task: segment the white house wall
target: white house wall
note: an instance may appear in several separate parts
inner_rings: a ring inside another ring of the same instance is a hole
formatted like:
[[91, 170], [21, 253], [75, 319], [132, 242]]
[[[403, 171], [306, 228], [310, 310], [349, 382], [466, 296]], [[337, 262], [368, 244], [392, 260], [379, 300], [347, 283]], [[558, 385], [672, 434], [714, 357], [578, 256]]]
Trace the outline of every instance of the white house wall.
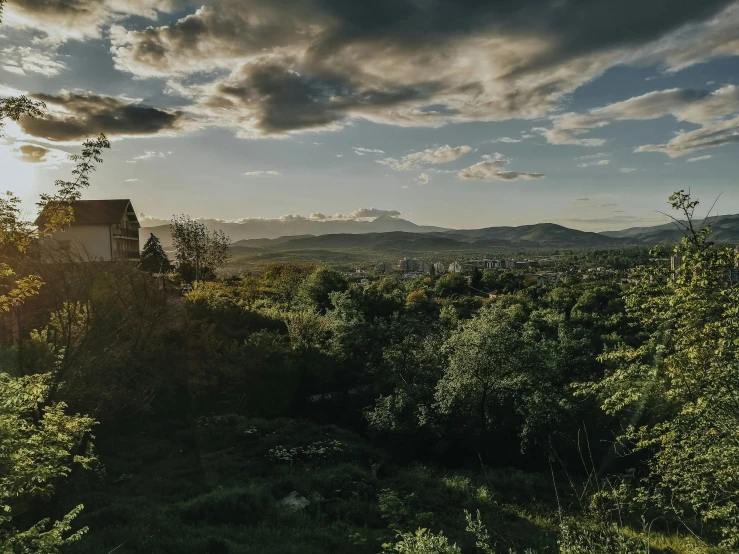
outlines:
[[52, 238], [61, 242], [69, 241], [70, 250], [79, 255], [84, 259], [89, 258], [97, 260], [107, 261], [111, 261], [111, 227], [108, 225], [82, 225], [78, 226], [73, 226], [65, 230], [53, 234]]

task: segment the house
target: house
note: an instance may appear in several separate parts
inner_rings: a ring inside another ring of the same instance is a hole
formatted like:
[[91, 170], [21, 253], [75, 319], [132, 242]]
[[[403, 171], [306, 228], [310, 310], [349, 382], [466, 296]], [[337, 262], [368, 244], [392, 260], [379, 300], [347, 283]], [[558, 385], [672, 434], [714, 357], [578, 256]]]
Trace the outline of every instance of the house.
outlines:
[[[123, 260], [139, 260], [139, 234], [140, 224], [129, 199], [111, 199], [109, 200], [78, 200], [73, 203], [74, 219], [70, 226], [64, 230], [52, 233], [50, 238], [62, 248], [75, 253], [86, 259], [100, 261]], [[40, 229], [45, 225], [45, 210], [40, 213], [35, 222]]]

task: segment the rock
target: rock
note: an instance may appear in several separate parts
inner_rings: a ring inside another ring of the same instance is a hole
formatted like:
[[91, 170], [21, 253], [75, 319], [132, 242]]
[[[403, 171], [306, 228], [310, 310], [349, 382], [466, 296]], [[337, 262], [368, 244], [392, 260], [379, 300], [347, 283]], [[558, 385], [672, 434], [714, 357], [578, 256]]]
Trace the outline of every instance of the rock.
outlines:
[[284, 505], [296, 511], [302, 510], [306, 508], [310, 503], [308, 499], [300, 495], [297, 491], [293, 491], [281, 500], [280, 499], [280, 504]]

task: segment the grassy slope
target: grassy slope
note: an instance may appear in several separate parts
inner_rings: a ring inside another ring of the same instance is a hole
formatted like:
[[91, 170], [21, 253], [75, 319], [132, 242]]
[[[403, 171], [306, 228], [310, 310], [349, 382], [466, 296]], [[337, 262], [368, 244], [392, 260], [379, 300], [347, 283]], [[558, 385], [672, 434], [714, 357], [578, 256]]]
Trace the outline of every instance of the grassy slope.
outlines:
[[[382, 543], [394, 539], [393, 525], [409, 531], [420, 526], [442, 530], [468, 552], [476, 551], [464, 529], [463, 509], [480, 510], [500, 553], [532, 547], [537, 553], [556, 552], [557, 523], [556, 505], [550, 480], [544, 476], [489, 469], [479, 472], [443, 472], [420, 466], [394, 467], [384, 460], [384, 454], [351, 433], [332, 426], [323, 426], [291, 420], [244, 420], [235, 416], [175, 425], [146, 424], [146, 432], [131, 430], [114, 438], [111, 430], [100, 429], [97, 447], [106, 472], [80, 475], [66, 494], [65, 507], [81, 501], [87, 506], [77, 523], [90, 526], [91, 532], [68, 551], [78, 553], [188, 553], [299, 554], [338, 553], [374, 554], [380, 552]], [[294, 512], [280, 505], [279, 500], [294, 490], [312, 501], [303, 512]], [[294, 460], [275, 460], [269, 453], [279, 446], [286, 447], [282, 457]], [[684, 552], [678, 539], [673, 539], [674, 552]], [[383, 462], [375, 478], [370, 466]], [[324, 449], [309, 454], [310, 444]]]

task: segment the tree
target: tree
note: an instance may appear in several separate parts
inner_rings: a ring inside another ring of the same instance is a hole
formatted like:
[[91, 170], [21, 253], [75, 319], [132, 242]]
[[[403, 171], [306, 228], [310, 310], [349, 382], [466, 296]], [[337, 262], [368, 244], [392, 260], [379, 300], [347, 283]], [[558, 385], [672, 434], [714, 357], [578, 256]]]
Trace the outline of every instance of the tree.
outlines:
[[330, 268], [324, 267], [319, 267], [305, 279], [299, 287], [298, 292], [298, 296], [311, 307], [324, 314], [331, 305], [330, 298], [330, 293], [335, 292], [345, 292], [348, 288], [348, 282], [340, 273]]
[[674, 221], [686, 235], [673, 252], [682, 260], [676, 271], [654, 264], [636, 269], [634, 277], [637, 283], [627, 289], [624, 296], [628, 315], [640, 322], [645, 332], [644, 340], [636, 344], [620, 343], [601, 357], [610, 369], [603, 381], [582, 385], [580, 394], [598, 393], [606, 413], [622, 416], [626, 430], [619, 442], [632, 450], [653, 453], [649, 460], [650, 477], [643, 484], [653, 504], [669, 510], [685, 525], [696, 514], [700, 525], [721, 535], [726, 546], [734, 550], [739, 544], [739, 359], [739, 289], [729, 285], [727, 270], [738, 262], [732, 249], [717, 247], [710, 239], [710, 226], [695, 221], [693, 215], [698, 202], [683, 190], [669, 197], [672, 208], [681, 211], [682, 219]]
[[72, 521], [84, 506], [79, 505], [60, 520], [51, 524], [49, 519], [42, 520], [26, 529], [18, 529], [13, 520], [16, 510], [21, 514], [35, 501], [50, 498], [56, 481], [69, 475], [74, 464], [87, 466], [95, 460], [90, 451], [74, 455], [93, 427], [94, 421], [89, 417], [67, 414], [65, 403], [49, 403], [50, 374], [13, 378], [4, 373], [0, 374], [0, 552], [56, 554], [61, 547], [79, 539], [88, 529], [84, 528], [69, 534]]
[[485, 440], [493, 421], [494, 407], [499, 405], [516, 390], [526, 385], [526, 381], [533, 374], [532, 367], [537, 364], [536, 345], [530, 341], [524, 332], [525, 317], [520, 306], [512, 306], [507, 309], [495, 305], [481, 312], [454, 332], [443, 347], [450, 359], [442, 379], [437, 383], [436, 400], [439, 410], [448, 415], [462, 415], [469, 426], [476, 430], [479, 437]]
[[226, 263], [230, 256], [230, 238], [221, 230], [208, 231], [205, 225], [185, 215], [172, 217], [170, 229], [176, 253], [175, 257], [178, 263], [180, 275], [184, 280], [197, 282], [215, 277], [215, 271]]
[[482, 273], [479, 268], [475, 268], [471, 276], [470, 286], [474, 289], [480, 290], [482, 286]]
[[441, 276], [435, 286], [435, 295], [442, 297], [450, 297], [456, 295], [466, 295], [468, 291], [468, 284], [466, 278], [462, 275], [458, 273], [449, 273]]
[[169, 260], [164, 250], [158, 237], [151, 233], [150, 236], [145, 244], [141, 255], [140, 268], [150, 273], [159, 273], [168, 270], [170, 266]]

